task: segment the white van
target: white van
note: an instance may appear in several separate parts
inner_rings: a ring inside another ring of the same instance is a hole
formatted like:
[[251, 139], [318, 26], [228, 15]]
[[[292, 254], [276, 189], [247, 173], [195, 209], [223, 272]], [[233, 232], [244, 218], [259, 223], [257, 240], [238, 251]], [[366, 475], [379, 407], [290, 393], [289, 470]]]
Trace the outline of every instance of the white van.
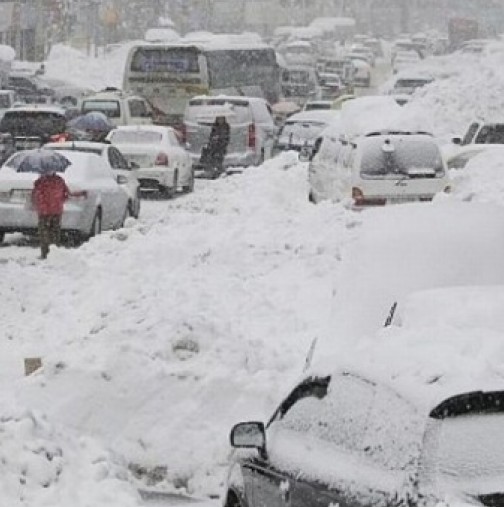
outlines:
[[358, 207], [418, 201], [431, 201], [436, 193], [450, 190], [447, 169], [439, 148], [433, 137], [425, 133], [402, 133], [381, 131], [350, 139], [341, 136], [330, 144], [324, 137], [320, 152], [316, 154], [310, 164], [309, 173], [310, 190], [309, 198], [313, 203], [325, 199], [336, 201], [352, 199], [354, 207]]
[[349, 192], [356, 207], [418, 201], [431, 201], [438, 192], [449, 191], [448, 173], [439, 148], [433, 137], [425, 133], [399, 133], [377, 132], [348, 142], [338, 158], [338, 167], [349, 175]]

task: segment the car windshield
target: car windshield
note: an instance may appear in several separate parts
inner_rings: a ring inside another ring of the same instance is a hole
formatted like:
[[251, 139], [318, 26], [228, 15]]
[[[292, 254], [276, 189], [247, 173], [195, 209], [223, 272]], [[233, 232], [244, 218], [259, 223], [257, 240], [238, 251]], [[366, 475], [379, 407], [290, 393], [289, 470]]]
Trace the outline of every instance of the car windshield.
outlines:
[[432, 139], [423, 139], [402, 137], [396, 138], [392, 137], [388, 138], [378, 137], [366, 139], [363, 151], [361, 166], [361, 176], [374, 178], [395, 177], [399, 174], [408, 177], [433, 177], [442, 175], [444, 171], [440, 150]]
[[155, 144], [161, 142], [162, 138], [162, 134], [159, 132], [143, 130], [130, 131], [120, 130], [113, 131], [110, 140], [115, 144], [129, 143], [140, 144]]
[[112, 118], [119, 118], [121, 113], [120, 112], [120, 106], [119, 101], [115, 100], [85, 100], [82, 105], [82, 113], [84, 114], [91, 111], [98, 111], [104, 113], [107, 117]]
[[[469, 481], [469, 489], [474, 483], [474, 479], [483, 478], [487, 486], [473, 486], [478, 490], [473, 493], [485, 493], [503, 491], [502, 482], [504, 475], [504, 461], [502, 457], [504, 453], [504, 413], [477, 413], [475, 414], [466, 414], [442, 420], [437, 439], [437, 445], [433, 465], [433, 470], [439, 479], [448, 483]], [[496, 479], [496, 485], [500, 489], [494, 489], [491, 479]], [[481, 487], [488, 488], [488, 491], [480, 491]]]
[[66, 121], [65, 116], [56, 112], [32, 111], [8, 111], [4, 116], [0, 122], [0, 132], [6, 132], [11, 133], [14, 137], [19, 136], [48, 136], [60, 133], [65, 131]]

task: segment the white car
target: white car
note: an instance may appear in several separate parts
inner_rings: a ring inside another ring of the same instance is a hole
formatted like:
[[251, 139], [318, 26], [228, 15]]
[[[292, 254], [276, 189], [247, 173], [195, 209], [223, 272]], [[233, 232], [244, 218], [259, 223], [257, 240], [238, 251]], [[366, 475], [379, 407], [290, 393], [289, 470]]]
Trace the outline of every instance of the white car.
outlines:
[[491, 152], [497, 154], [504, 154], [504, 144], [469, 144], [469, 145], [460, 147], [455, 153], [446, 157], [446, 164], [448, 169], [463, 169], [468, 163], [471, 160], [482, 153]]
[[102, 157], [105, 162], [115, 174], [117, 181], [128, 197], [128, 211], [130, 216], [138, 219], [140, 212], [140, 185], [136, 173], [136, 165], [130, 164], [116, 147], [110, 144], [84, 141], [76, 141], [74, 142], [67, 142], [49, 143], [44, 145], [44, 149], [57, 150], [69, 150], [87, 153], [94, 153]]
[[[79, 239], [86, 239], [101, 233], [101, 231], [114, 229], [122, 226], [128, 214], [128, 197], [117, 182], [114, 174], [102, 158], [95, 154], [63, 150], [58, 153], [65, 158], [68, 164], [59, 174], [63, 177], [71, 192], [84, 192], [83, 196], [73, 197], [65, 202], [61, 227], [63, 232]], [[9, 232], [36, 233], [38, 224], [38, 218], [31, 199], [34, 183], [40, 175], [38, 172], [24, 171], [21, 166], [23, 158], [40, 150], [26, 150], [12, 155], [0, 170], [0, 239]]]
[[392, 66], [394, 75], [395, 74], [402, 70], [413, 66], [417, 64], [421, 61], [419, 54], [415, 51], [403, 51], [396, 54], [393, 60]]
[[[438, 146], [432, 136], [422, 133], [411, 133], [383, 132], [360, 136], [350, 141], [333, 131], [332, 136], [325, 135], [319, 151], [310, 164], [309, 173], [309, 198], [313, 203], [326, 199], [337, 201], [351, 199], [355, 207], [360, 208], [367, 206], [418, 201], [430, 201], [438, 192], [449, 191], [450, 186], [447, 169]], [[332, 137], [332, 142], [326, 139]]]
[[162, 126], [147, 125], [143, 126], [130, 126], [120, 127], [111, 131], [107, 138], [111, 143], [119, 149], [129, 163], [134, 163], [138, 167], [137, 176], [142, 191], [158, 191], [168, 197], [173, 197], [180, 186], [184, 192], [192, 192], [194, 188], [194, 175], [191, 156], [182, 146], [173, 128]]

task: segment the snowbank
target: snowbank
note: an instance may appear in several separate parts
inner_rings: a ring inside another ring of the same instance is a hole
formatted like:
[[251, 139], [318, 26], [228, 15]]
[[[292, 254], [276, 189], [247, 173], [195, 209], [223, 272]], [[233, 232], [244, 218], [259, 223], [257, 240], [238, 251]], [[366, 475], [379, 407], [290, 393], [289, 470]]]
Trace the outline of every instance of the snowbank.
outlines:
[[[1, 249], [3, 286], [13, 288], [3, 296], [0, 314], [4, 334], [10, 338], [0, 345], [0, 387], [13, 393], [27, 407], [39, 410], [77, 434], [91, 436], [139, 470], [161, 470], [160, 479], [166, 487], [181, 487], [200, 494], [221, 494], [231, 425], [242, 419], [266, 419], [303, 366], [306, 354], [313, 339], [323, 333], [330, 312], [334, 281], [340, 264], [342, 246], [354, 232], [352, 213], [339, 206], [307, 203], [306, 165], [292, 165], [297, 155], [288, 153], [240, 176], [199, 184], [194, 194], [174, 201], [160, 202], [152, 219], [117, 232], [103, 235], [76, 250], [54, 250], [45, 264], [34, 261], [38, 251], [27, 249], [25, 260], [10, 260], [9, 248]], [[28, 381], [21, 376], [22, 357], [42, 356], [45, 369]]]
[[434, 82], [416, 91], [410, 103], [404, 106], [408, 110], [432, 112], [433, 117], [435, 133], [447, 141], [454, 135], [462, 135], [471, 121], [477, 117], [502, 120], [504, 116], [504, 75], [503, 71], [504, 57], [504, 43], [492, 43], [482, 55], [474, 55], [457, 53], [446, 56], [429, 58], [414, 68], [415, 70], [424, 71], [435, 78]]
[[138, 495], [132, 485], [127, 482], [127, 469], [115, 463], [109, 454], [89, 438], [82, 436], [75, 436], [54, 427], [46, 418], [35, 412], [6, 403], [3, 399], [0, 415], [0, 488], [2, 492], [2, 505], [13, 507], [23, 507], [27, 506], [48, 507], [71, 505], [77, 507], [87, 507], [91, 505], [104, 505], [122, 507], [136, 507], [140, 505]]

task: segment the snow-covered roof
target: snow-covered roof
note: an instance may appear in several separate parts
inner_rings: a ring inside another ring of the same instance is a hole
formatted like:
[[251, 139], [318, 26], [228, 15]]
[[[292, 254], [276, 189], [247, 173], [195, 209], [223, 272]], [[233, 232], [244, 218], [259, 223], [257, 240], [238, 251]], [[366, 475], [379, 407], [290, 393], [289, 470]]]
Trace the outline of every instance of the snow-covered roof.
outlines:
[[340, 119], [340, 112], [336, 110], [328, 110], [317, 110], [303, 111], [295, 114], [289, 117], [286, 123], [303, 122], [321, 122], [329, 124]]
[[148, 42], [174, 42], [180, 40], [180, 34], [174, 30], [169, 28], [151, 28], [146, 31], [144, 38]]

